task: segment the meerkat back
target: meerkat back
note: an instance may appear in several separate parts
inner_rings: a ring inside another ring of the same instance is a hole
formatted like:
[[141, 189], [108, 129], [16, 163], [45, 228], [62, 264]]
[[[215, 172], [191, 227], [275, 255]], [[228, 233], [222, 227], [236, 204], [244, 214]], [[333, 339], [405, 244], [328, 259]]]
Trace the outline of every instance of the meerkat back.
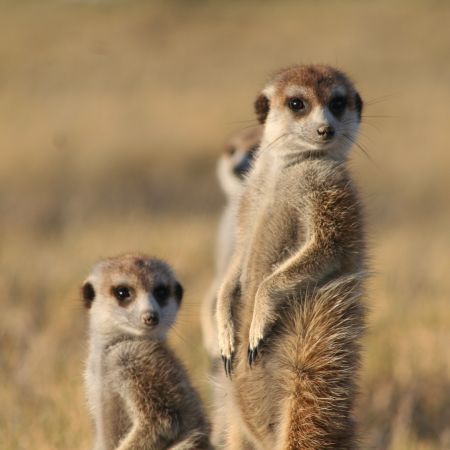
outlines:
[[169, 266], [162, 261], [142, 255], [128, 254], [98, 262], [82, 287], [83, 302], [89, 310], [89, 353], [85, 373], [86, 391], [96, 430], [95, 450], [140, 450], [209, 448], [209, 426], [204, 414], [200, 399], [182, 365], [166, 346], [165, 336], [175, 320], [184, 292]]

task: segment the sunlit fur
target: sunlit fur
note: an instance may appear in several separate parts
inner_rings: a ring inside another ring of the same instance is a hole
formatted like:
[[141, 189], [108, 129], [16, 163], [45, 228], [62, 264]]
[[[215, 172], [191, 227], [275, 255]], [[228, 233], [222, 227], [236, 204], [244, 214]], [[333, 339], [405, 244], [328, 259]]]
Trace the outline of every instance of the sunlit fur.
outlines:
[[[209, 429], [198, 395], [191, 385], [185, 369], [163, 341], [176, 316], [181, 299], [182, 289], [169, 265], [159, 260], [142, 255], [129, 254], [104, 260], [96, 264], [82, 287], [84, 302], [89, 310], [89, 353], [85, 373], [85, 381], [88, 401], [95, 425], [95, 450], [145, 450], [165, 448], [178, 449], [210, 449], [208, 437]], [[113, 295], [113, 287], [127, 286], [132, 294], [127, 301], [121, 302]], [[168, 297], [162, 302], [155, 297], [154, 287], [162, 284], [168, 287]], [[158, 313], [159, 323], [145, 323], [144, 318], [148, 313]]]
[[[262, 143], [240, 202], [235, 252], [218, 295], [217, 313], [220, 349], [232, 378], [227, 390], [230, 399], [229, 448], [244, 448], [251, 443], [255, 448], [316, 450], [323, 449], [354, 449], [356, 444], [355, 430], [351, 415], [355, 394], [354, 386], [358, 364], [358, 343], [364, 316], [360, 301], [365, 270], [365, 242], [361, 208], [356, 191], [345, 165], [351, 141], [355, 139], [361, 115], [362, 101], [348, 78], [341, 72], [327, 66], [298, 66], [280, 72], [270, 81], [255, 103], [258, 118], [265, 126]], [[335, 94], [346, 95], [345, 111], [331, 118], [328, 104]], [[287, 100], [292, 96], [304, 99], [309, 106], [303, 115], [289, 109]], [[330, 140], [319, 139], [317, 129], [324, 124], [335, 127], [335, 134]], [[325, 320], [327, 309], [319, 305], [336, 306], [330, 317], [342, 317], [337, 321]], [[349, 341], [354, 347], [353, 358], [345, 358]], [[303, 339], [305, 331], [321, 339]], [[346, 283], [347, 277], [354, 277], [354, 283]], [[336, 334], [346, 339], [332, 339]], [[311, 316], [301, 311], [313, 311]], [[321, 403], [322, 394], [327, 400]]]

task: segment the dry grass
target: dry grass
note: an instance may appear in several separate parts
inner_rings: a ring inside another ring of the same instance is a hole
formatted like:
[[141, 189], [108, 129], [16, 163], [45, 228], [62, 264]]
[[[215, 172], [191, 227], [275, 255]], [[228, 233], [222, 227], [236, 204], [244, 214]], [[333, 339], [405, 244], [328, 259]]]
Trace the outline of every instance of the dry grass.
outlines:
[[93, 262], [101, 256], [136, 249], [163, 256], [174, 264], [186, 288], [187, 298], [173, 341], [206, 397], [206, 359], [199, 346], [198, 307], [210, 279], [214, 231], [222, 199], [214, 179], [214, 163], [227, 133], [251, 123], [253, 97], [269, 72], [294, 62], [329, 62], [350, 72], [367, 102], [361, 141], [374, 163], [356, 148], [352, 164], [367, 203], [375, 275], [370, 292], [370, 329], [367, 337], [358, 414], [366, 448], [401, 450], [411, 449], [432, 450], [450, 448], [450, 379], [449, 248], [450, 132], [449, 128], [450, 8], [447, 2], [392, 1], [262, 2], [117, 2], [8, 1], [0, 5], [0, 54], [3, 60], [0, 75], [0, 203], [2, 243], [0, 257], [0, 280], [3, 288], [0, 330], [0, 449], [89, 449], [92, 436], [83, 398], [81, 373], [85, 349], [85, 317], [78, 300], [78, 285]]

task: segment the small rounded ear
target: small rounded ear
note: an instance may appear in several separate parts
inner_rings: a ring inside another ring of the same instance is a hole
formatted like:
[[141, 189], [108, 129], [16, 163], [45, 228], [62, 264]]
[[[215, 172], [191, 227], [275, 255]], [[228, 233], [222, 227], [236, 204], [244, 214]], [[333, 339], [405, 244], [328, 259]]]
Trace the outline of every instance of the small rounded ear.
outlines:
[[270, 108], [270, 104], [269, 100], [264, 94], [260, 94], [256, 99], [254, 103], [254, 107], [258, 122], [261, 124], [264, 124], [266, 120]]
[[179, 282], [176, 282], [175, 285], [174, 291], [175, 297], [178, 303], [179, 304], [180, 304], [184, 294], [184, 290], [182, 286]]
[[358, 114], [359, 119], [361, 119], [362, 112], [363, 108], [363, 102], [358, 92], [356, 92], [355, 95], [355, 108]]
[[94, 288], [90, 282], [85, 282], [82, 287], [82, 298], [84, 306], [88, 309], [90, 308], [95, 298], [96, 293], [95, 292]]

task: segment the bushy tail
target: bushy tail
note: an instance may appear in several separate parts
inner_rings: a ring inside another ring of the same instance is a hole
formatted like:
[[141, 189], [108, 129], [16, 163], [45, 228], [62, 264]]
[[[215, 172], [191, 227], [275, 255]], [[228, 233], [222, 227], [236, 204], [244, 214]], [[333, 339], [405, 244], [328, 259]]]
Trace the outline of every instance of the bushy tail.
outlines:
[[285, 390], [278, 450], [295, 450], [354, 449], [356, 445], [355, 428], [352, 418], [352, 410], [357, 388], [356, 379], [360, 358], [360, 339], [364, 330], [365, 308], [361, 301], [364, 277], [362, 273], [340, 278], [329, 283], [301, 299], [296, 299], [295, 308], [288, 308], [282, 322], [286, 324], [276, 350], [280, 358], [280, 379], [285, 381]]

